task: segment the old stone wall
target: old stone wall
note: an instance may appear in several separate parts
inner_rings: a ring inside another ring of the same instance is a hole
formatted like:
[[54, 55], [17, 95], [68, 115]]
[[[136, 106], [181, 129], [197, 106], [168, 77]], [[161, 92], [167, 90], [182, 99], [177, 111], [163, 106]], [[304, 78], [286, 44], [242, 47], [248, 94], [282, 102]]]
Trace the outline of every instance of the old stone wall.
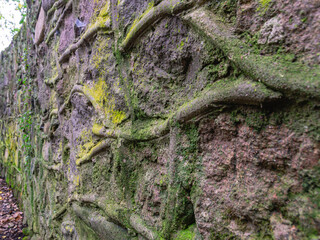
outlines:
[[315, 0], [228, 0], [224, 1], [200, 0], [41, 0], [28, 1], [27, 21], [6, 50], [0, 54], [0, 170], [20, 200], [31, 239], [66, 239], [70, 240], [111, 239], [178, 239], [319, 239], [320, 225], [320, 110], [320, 24], [320, 3]]

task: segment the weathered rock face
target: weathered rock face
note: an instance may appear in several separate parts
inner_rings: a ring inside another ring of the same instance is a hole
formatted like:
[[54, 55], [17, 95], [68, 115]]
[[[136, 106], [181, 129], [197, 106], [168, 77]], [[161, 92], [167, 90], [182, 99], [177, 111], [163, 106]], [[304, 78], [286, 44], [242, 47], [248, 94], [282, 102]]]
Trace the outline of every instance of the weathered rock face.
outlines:
[[52, 8], [55, 3], [55, 2], [59, 2], [55, 0], [43, 0], [42, 3], [42, 7], [44, 10], [46, 12]]
[[19, 197], [24, 209], [27, 223], [33, 239], [222, 239], [318, 239], [320, 230], [320, 164], [320, 115], [319, 22], [319, 1], [234, 1], [185, 1], [173, 0], [151, 1], [111, 0], [41, 1], [29, 3], [27, 22], [7, 50], [1, 53], [0, 76], [0, 169]]
[[46, 14], [43, 8], [41, 8], [37, 22], [35, 29], [35, 41], [34, 41], [36, 45], [38, 45], [43, 41], [44, 37], [45, 28], [46, 20]]

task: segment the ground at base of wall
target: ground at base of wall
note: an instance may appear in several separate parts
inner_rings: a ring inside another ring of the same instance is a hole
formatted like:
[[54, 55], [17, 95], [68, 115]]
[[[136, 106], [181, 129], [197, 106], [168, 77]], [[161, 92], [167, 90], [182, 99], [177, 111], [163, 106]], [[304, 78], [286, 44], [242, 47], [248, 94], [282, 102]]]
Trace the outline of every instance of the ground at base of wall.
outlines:
[[26, 227], [23, 223], [23, 212], [21, 212], [17, 204], [17, 200], [14, 198], [12, 190], [8, 186], [4, 179], [0, 178], [0, 239], [8, 239], [12, 240], [23, 239], [24, 235], [22, 231], [23, 228]]

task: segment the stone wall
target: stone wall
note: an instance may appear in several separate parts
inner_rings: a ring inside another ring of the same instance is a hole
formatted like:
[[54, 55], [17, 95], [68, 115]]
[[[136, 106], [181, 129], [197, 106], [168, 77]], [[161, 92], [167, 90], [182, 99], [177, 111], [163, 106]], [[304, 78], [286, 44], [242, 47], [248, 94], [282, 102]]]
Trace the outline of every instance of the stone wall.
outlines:
[[15, 191], [23, 207], [31, 239], [150, 239], [319, 239], [320, 225], [320, 164], [320, 110], [319, 28], [320, 6], [318, 1], [308, 0], [238, 0], [217, 1], [195, 0], [68, 0], [29, 0], [27, 21], [8, 48], [0, 55], [0, 170]]

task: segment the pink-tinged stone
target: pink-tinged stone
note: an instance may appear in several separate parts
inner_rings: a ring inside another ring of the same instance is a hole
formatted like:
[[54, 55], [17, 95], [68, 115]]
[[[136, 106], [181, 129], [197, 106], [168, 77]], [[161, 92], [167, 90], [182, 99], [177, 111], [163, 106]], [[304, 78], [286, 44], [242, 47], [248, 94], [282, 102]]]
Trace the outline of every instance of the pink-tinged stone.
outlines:
[[34, 41], [35, 45], [39, 45], [43, 40], [44, 39], [45, 27], [45, 22], [46, 14], [42, 7], [41, 8], [40, 13], [38, 18], [35, 30], [35, 37]]

